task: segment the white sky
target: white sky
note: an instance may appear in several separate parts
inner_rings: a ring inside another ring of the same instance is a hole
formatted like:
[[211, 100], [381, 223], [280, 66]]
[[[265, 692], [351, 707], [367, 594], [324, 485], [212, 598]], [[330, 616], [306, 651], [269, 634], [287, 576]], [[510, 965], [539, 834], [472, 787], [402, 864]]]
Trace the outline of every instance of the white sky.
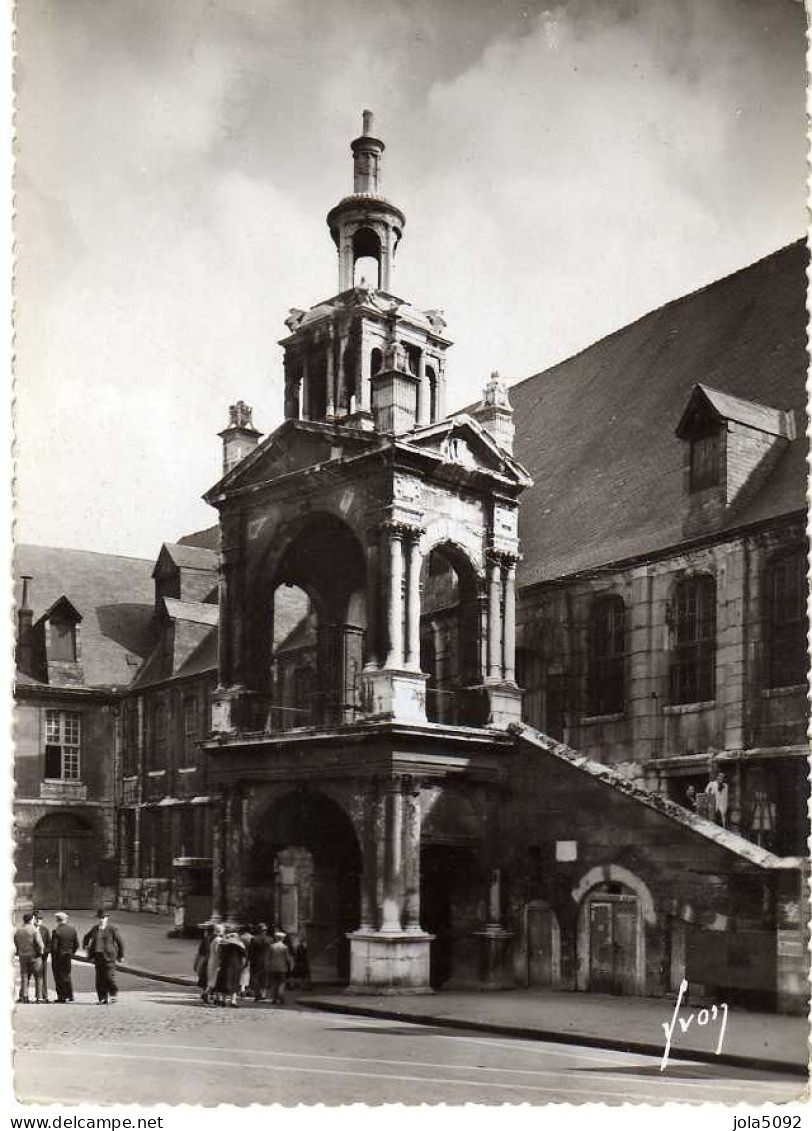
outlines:
[[444, 308], [454, 346], [449, 361], [450, 407], [474, 398], [493, 367], [511, 382], [549, 366], [647, 311], [756, 260], [801, 236], [805, 228], [804, 10], [795, 0], [576, 0], [545, 8], [531, 0], [23, 0], [18, 9], [17, 310], [17, 533], [19, 540], [154, 557], [161, 544], [216, 520], [199, 495], [218, 478], [227, 405], [240, 397], [254, 406], [255, 424], [267, 433], [282, 420], [280, 349], [288, 307], [311, 305], [337, 291], [335, 255], [324, 215], [351, 187], [350, 140], [360, 132], [361, 108], [371, 107], [385, 144], [384, 189], [408, 216], [395, 274], [395, 292], [420, 306]]

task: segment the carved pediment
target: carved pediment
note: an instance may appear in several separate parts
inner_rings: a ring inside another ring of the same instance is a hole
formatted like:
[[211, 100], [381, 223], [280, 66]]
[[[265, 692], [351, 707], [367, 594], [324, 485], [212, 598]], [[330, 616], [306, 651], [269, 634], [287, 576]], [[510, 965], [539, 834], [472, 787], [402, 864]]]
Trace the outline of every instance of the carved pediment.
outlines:
[[499, 447], [488, 433], [475, 421], [466, 415], [462, 415], [421, 430], [408, 437], [410, 445], [436, 452], [447, 465], [470, 471], [494, 472], [526, 485], [530, 482], [526, 472], [511, 455]]

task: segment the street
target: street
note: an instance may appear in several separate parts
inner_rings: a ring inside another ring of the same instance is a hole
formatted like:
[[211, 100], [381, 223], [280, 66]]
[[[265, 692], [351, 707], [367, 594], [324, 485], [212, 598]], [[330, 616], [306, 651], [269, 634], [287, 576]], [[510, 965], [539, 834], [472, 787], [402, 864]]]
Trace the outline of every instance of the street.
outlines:
[[115, 1006], [99, 1007], [94, 1000], [92, 968], [74, 964], [75, 1005], [15, 1006], [15, 1085], [18, 1098], [29, 1102], [172, 1104], [448, 1103], [508, 1104], [662, 1102], [779, 1103], [799, 1098], [805, 1088], [802, 1079], [780, 1074], [685, 1062], [673, 1056], [664, 1074], [658, 1058], [566, 1045], [452, 1031], [409, 1023], [325, 1014], [288, 1004], [284, 1009], [248, 1002], [239, 1009], [205, 1007], [193, 990], [121, 974], [119, 980], [121, 995]]

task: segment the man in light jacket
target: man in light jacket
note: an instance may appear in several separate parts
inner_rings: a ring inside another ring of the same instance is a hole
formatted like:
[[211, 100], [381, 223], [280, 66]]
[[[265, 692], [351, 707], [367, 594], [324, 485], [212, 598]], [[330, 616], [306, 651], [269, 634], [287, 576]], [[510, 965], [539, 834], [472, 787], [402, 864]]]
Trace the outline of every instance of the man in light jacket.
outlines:
[[23, 916], [23, 924], [14, 932], [14, 943], [20, 966], [20, 979], [19, 1002], [29, 1003], [29, 984], [33, 976], [35, 987], [35, 1002], [42, 1002], [42, 965], [43, 943], [35, 924], [33, 912], [26, 912]]

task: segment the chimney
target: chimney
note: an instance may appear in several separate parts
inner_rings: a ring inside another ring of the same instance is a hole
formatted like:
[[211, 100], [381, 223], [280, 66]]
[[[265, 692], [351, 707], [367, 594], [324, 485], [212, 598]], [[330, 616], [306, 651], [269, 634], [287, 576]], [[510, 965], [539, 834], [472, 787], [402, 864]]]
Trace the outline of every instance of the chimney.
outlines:
[[484, 388], [481, 403], [470, 413], [490, 435], [502, 449], [512, 454], [515, 429], [513, 422], [513, 409], [510, 403], [507, 387], [500, 377], [498, 371], [493, 371]]
[[257, 446], [262, 433], [255, 429], [252, 422], [252, 409], [241, 400], [229, 407], [229, 425], [218, 434], [223, 440], [223, 475], [227, 473]]
[[33, 674], [34, 649], [33, 644], [33, 612], [29, 606], [29, 583], [32, 579], [32, 575], [21, 575], [22, 587], [22, 595], [20, 607], [18, 611], [18, 629], [16, 655], [16, 663], [19, 670], [27, 674]]

